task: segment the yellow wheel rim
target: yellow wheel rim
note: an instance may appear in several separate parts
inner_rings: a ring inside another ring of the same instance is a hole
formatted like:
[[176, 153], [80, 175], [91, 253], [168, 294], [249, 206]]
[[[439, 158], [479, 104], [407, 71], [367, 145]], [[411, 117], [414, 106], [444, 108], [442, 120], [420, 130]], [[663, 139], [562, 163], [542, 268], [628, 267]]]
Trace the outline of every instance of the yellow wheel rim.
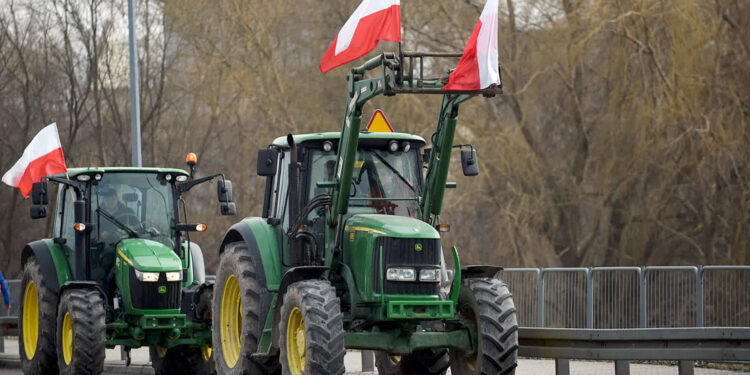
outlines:
[[306, 360], [306, 342], [304, 321], [300, 310], [295, 306], [290, 313], [288, 320], [286, 335], [286, 343], [287, 359], [290, 371], [292, 375], [300, 375], [304, 372]]
[[389, 355], [388, 358], [392, 365], [398, 365], [400, 362], [402, 357], [399, 355]]
[[156, 352], [159, 357], [159, 358], [163, 358], [166, 356], [168, 349], [163, 347], [158, 347], [157, 345], [156, 350]]
[[63, 355], [65, 363], [69, 365], [71, 361], [73, 348], [73, 331], [72, 320], [69, 312], [66, 312], [63, 321], [62, 328], [62, 343]]
[[212, 354], [212, 349], [210, 345], [203, 345], [205, 346], [201, 346], [201, 351], [202, 357], [205, 362], [209, 362]]
[[234, 275], [230, 275], [226, 281], [222, 295], [220, 319], [220, 328], [222, 351], [224, 360], [229, 368], [233, 368], [238, 362], [240, 351], [242, 322], [241, 307], [241, 299], [239, 285], [238, 281]]
[[35, 354], [38, 340], [39, 326], [39, 309], [37, 289], [33, 281], [29, 281], [25, 289], [24, 297], [22, 321], [23, 327], [23, 343], [25, 352], [27, 359], [31, 360]]

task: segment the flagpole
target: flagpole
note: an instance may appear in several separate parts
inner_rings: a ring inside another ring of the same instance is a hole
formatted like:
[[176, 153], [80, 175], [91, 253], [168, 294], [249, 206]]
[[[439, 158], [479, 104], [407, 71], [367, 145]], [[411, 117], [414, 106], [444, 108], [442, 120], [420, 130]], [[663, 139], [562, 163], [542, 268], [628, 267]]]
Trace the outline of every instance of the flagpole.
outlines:
[[[70, 189], [68, 189], [70, 193], [72, 201], [73, 202], [75, 202], [75, 198], [72, 190]], [[66, 179], [70, 180], [70, 178], [67, 171], [65, 173]]]

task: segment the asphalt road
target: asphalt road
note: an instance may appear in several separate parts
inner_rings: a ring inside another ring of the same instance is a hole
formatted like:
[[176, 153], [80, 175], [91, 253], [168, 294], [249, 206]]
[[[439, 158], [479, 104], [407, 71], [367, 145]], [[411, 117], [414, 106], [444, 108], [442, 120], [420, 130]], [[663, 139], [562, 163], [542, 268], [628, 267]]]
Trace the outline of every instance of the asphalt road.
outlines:
[[[148, 348], [139, 348], [132, 351], [132, 362], [130, 367], [125, 367], [118, 349], [107, 350], [106, 356], [105, 373], [109, 375], [142, 374], [153, 374], [149, 361]], [[18, 359], [18, 345], [17, 340], [5, 339], [5, 352], [0, 353], [0, 375], [17, 375], [22, 374], [19, 367], [20, 363]], [[571, 374], [580, 375], [614, 375], [614, 362], [571, 361]], [[554, 374], [554, 360], [521, 359], [515, 375], [531, 375]], [[631, 364], [630, 374], [635, 375], [678, 375], [677, 366], [672, 366], [637, 364]], [[368, 372], [361, 372], [361, 355], [359, 351], [350, 351], [345, 358], [345, 362], [347, 370], [347, 375], [370, 375], [376, 373]], [[743, 374], [743, 372], [700, 368], [695, 368], [695, 375], [734, 375]]]

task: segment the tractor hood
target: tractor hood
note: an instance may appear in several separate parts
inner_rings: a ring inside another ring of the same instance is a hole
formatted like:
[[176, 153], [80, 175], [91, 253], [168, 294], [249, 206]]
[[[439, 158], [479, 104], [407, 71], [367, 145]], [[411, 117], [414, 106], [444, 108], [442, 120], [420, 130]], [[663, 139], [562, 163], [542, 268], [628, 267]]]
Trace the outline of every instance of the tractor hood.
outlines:
[[155, 271], [159, 272], [170, 271], [178, 271], [182, 269], [182, 264], [179, 258], [172, 249], [159, 242], [146, 239], [141, 239], [129, 238], [119, 242], [117, 246], [117, 254], [120, 259], [136, 269], [140, 271]]
[[440, 238], [439, 233], [430, 225], [420, 220], [408, 217], [378, 214], [358, 214], [351, 217], [346, 221], [345, 232], [349, 233], [362, 232], [366, 232], [378, 236], [397, 238], [415, 238], [436, 239]]

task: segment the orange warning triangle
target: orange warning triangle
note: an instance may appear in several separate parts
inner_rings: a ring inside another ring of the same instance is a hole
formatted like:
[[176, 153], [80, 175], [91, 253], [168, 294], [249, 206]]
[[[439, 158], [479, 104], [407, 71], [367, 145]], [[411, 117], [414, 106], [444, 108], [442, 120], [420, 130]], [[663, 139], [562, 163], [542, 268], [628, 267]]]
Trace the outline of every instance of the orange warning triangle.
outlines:
[[378, 109], [374, 113], [371, 119], [367, 128], [367, 131], [372, 132], [395, 132], [391, 126], [382, 111]]

